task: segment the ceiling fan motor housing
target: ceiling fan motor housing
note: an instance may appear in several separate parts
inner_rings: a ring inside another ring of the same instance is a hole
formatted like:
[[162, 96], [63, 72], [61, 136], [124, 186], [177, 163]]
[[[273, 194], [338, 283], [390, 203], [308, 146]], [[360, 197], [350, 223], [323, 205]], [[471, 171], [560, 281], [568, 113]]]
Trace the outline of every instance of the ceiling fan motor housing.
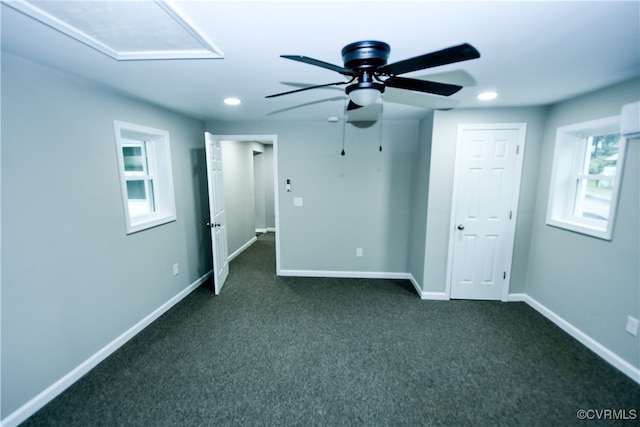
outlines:
[[386, 43], [378, 41], [361, 41], [349, 44], [342, 49], [342, 56], [345, 67], [350, 69], [375, 68], [386, 65], [390, 51], [390, 46]]

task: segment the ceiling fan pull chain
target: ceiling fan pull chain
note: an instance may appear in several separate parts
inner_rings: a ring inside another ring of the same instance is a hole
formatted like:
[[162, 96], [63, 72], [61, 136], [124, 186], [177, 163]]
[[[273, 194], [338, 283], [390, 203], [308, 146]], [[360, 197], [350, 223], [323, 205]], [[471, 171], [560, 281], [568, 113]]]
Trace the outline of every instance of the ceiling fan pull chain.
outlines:
[[383, 130], [383, 116], [384, 104], [381, 104], [380, 115], [379, 119], [380, 123], [379, 129], [380, 127], [379, 134], [379, 152], [382, 152], [382, 148]]
[[345, 98], [345, 106], [343, 112], [342, 136], [342, 148], [341, 155], [345, 157], [345, 148], [344, 150], [345, 144], [345, 125], [347, 118], [347, 104], [349, 97]]

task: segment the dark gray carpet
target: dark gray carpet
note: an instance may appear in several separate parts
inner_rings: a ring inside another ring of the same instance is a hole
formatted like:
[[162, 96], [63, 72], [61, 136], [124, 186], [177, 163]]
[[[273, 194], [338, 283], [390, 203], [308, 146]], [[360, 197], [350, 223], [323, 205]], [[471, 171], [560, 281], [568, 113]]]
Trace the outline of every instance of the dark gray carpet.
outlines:
[[[406, 426], [433, 425], [460, 426], [547, 426], [598, 425], [597, 421], [580, 421], [575, 414], [581, 409], [608, 409], [640, 414], [640, 387], [523, 303], [467, 301], [421, 301], [408, 281], [276, 278], [273, 234], [265, 235], [231, 263], [231, 274], [220, 296], [214, 297], [203, 285], [27, 421], [24, 426]], [[604, 425], [639, 425], [637, 420], [608, 421]]]

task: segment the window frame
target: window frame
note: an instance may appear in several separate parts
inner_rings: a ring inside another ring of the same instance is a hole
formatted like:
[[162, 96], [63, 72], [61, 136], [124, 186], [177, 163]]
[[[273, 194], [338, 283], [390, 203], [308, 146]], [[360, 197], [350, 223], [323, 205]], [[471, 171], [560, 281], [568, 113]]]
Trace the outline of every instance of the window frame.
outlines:
[[[615, 223], [619, 192], [624, 165], [626, 138], [620, 131], [620, 116], [612, 116], [601, 119], [564, 126], [557, 128], [546, 220], [546, 224], [552, 226], [576, 232], [605, 240], [611, 240]], [[574, 214], [575, 206], [580, 188], [579, 180], [599, 179], [613, 181], [608, 217], [606, 220], [588, 218]], [[585, 158], [589, 137], [620, 133], [615, 175], [589, 174], [585, 169]]]
[[[126, 231], [127, 235], [165, 224], [176, 220], [176, 213], [171, 160], [169, 132], [167, 131], [121, 121], [115, 119], [114, 124], [115, 142]], [[127, 181], [137, 181], [144, 180], [148, 195], [152, 198], [153, 212], [141, 215], [136, 215], [130, 211]], [[143, 162], [147, 162], [146, 171], [138, 175], [125, 170], [125, 164], [123, 148], [137, 145], [136, 141], [142, 143]], [[149, 184], [153, 190], [148, 192]]]
[[[124, 148], [133, 147], [140, 147], [143, 159], [142, 171], [127, 171], [125, 162], [124, 173], [124, 178], [126, 182], [127, 198], [127, 205], [130, 217], [134, 220], [143, 217], [151, 216], [156, 213], [154, 191], [154, 184], [157, 180], [155, 161], [155, 157], [153, 149], [153, 144], [147, 141], [140, 141], [127, 139], [123, 139], [120, 150], [124, 151]], [[142, 181], [144, 184], [145, 193], [148, 197], [149, 213], [138, 215], [131, 211], [131, 202], [128, 183], [137, 181]]]

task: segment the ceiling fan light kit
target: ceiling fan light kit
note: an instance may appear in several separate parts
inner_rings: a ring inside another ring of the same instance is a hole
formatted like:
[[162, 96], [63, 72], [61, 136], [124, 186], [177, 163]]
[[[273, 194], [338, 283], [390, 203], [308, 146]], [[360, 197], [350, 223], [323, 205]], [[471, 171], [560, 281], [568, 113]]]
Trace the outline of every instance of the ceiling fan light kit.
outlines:
[[406, 73], [478, 58], [480, 54], [476, 48], [467, 43], [447, 48], [434, 52], [387, 64], [391, 46], [384, 42], [368, 40], [351, 43], [345, 46], [342, 50], [343, 67], [305, 56], [297, 55], [280, 55], [284, 58], [305, 63], [338, 72], [351, 80], [306, 87], [301, 89], [270, 95], [266, 98], [271, 98], [317, 88], [341, 85], [347, 85], [345, 92], [349, 97], [348, 111], [373, 104], [379, 100], [386, 87], [390, 87], [442, 96], [449, 96], [461, 90], [463, 86], [459, 85], [402, 77], [397, 76]]
[[360, 82], [362, 83], [353, 84], [348, 86], [345, 91], [351, 101], [357, 105], [363, 107], [370, 105], [376, 102], [384, 91], [384, 85], [379, 83]]

